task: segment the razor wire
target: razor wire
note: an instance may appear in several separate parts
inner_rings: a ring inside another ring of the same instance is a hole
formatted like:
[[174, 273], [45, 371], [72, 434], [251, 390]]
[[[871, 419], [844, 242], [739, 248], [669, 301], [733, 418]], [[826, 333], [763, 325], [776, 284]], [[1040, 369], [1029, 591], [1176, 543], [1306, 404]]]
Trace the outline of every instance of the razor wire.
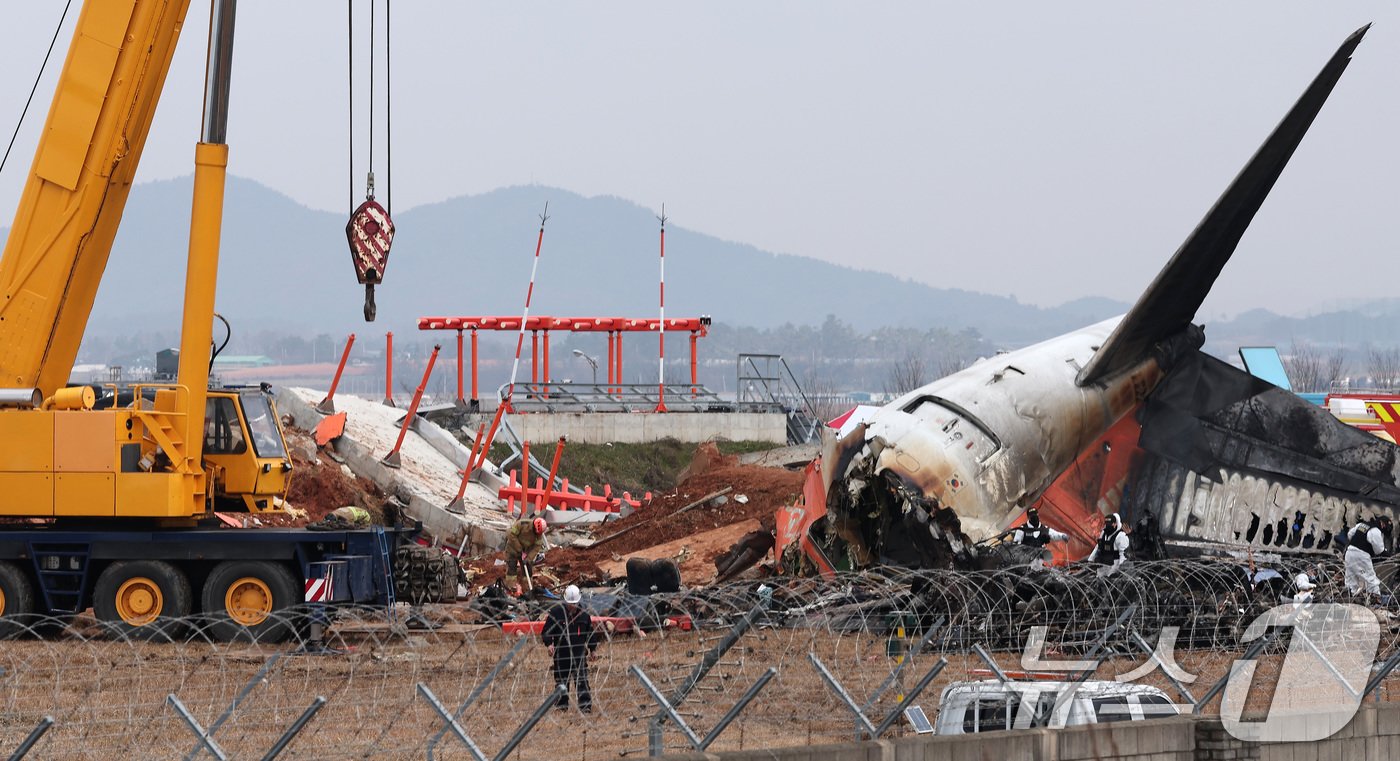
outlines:
[[[1290, 561], [1263, 575], [1243, 562], [1216, 559], [1135, 563], [1104, 579], [1090, 567], [1045, 570], [1024, 566], [980, 572], [885, 569], [829, 577], [753, 579], [637, 598], [618, 590], [593, 590], [583, 602], [597, 616], [613, 616], [589, 670], [594, 712], [549, 710], [516, 737], [555, 688], [549, 656], [535, 633], [504, 632], [499, 622], [539, 620], [550, 604], [483, 594], [469, 601], [425, 607], [422, 614], [439, 628], [407, 629], [391, 624], [383, 609], [338, 609], [320, 646], [302, 640], [310, 619], [301, 611], [285, 613], [286, 642], [218, 641], [229, 629], [197, 616], [134, 629], [105, 625], [88, 617], [29, 620], [0, 645], [0, 755], [9, 755], [44, 725], [23, 758], [215, 758], [211, 743], [229, 758], [264, 758], [280, 747], [283, 758], [424, 758], [473, 759], [449, 719], [488, 757], [518, 741], [513, 758], [586, 759], [648, 757], [648, 731], [659, 708], [654, 694], [675, 694], [720, 645], [726, 645], [674, 709], [687, 729], [666, 721], [663, 747], [669, 752], [691, 750], [691, 738], [716, 734], [709, 751], [849, 742], [854, 728], [849, 707], [812, 664], [818, 661], [851, 697], [871, 716], [889, 716], [911, 693], [932, 717], [941, 691], [953, 682], [996, 678], [973, 648], [980, 644], [1007, 674], [1022, 669], [1022, 651], [1033, 627], [1041, 627], [1046, 659], [1085, 657], [1104, 638], [1093, 679], [1111, 679], [1151, 660], [1144, 647], [1168, 627], [1176, 627], [1175, 658], [1205, 692], [1246, 649], [1239, 638], [1252, 619], [1290, 593], [1292, 574], [1312, 566], [1318, 600], [1347, 601], [1340, 564], [1332, 559]], [[1382, 641], [1377, 660], [1400, 663], [1400, 640], [1382, 607]], [[1391, 700], [1394, 682], [1378, 671], [1368, 699]], [[1159, 671], [1143, 681], [1175, 694], [1167, 675]], [[1256, 647], [1262, 661], [1280, 657], [1284, 644]], [[729, 715], [760, 680], [766, 685], [735, 715]], [[1395, 577], [1396, 562], [1377, 563], [1383, 580]], [[760, 611], [731, 643], [724, 642], [757, 607]], [[649, 692], [634, 674], [642, 670], [656, 692]], [[896, 721], [884, 736], [909, 731]], [[1122, 626], [1103, 635], [1128, 610]], [[923, 681], [944, 658], [945, 668]]]

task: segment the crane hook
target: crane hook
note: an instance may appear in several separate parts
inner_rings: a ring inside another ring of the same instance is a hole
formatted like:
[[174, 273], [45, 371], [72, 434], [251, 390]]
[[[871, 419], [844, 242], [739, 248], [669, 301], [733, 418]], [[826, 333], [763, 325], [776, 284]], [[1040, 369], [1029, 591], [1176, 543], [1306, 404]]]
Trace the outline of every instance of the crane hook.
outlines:
[[358, 282], [365, 285], [364, 317], [367, 322], [373, 322], [377, 313], [374, 298], [374, 286], [382, 282], [384, 270], [394, 234], [394, 225], [387, 212], [371, 195], [352, 214], [346, 228], [347, 237]]

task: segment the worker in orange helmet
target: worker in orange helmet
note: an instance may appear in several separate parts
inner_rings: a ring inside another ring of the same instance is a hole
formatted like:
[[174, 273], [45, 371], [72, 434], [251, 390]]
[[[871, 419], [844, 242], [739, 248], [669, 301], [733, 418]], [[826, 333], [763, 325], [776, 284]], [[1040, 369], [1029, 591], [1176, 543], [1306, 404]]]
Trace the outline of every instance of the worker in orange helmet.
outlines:
[[516, 596], [523, 594], [518, 575], [522, 567], [528, 579], [533, 579], [536, 565], [541, 562], [549, 545], [545, 536], [548, 526], [543, 516], [516, 520], [509, 529], [505, 549], [505, 558], [507, 569], [505, 580], [506, 587]]

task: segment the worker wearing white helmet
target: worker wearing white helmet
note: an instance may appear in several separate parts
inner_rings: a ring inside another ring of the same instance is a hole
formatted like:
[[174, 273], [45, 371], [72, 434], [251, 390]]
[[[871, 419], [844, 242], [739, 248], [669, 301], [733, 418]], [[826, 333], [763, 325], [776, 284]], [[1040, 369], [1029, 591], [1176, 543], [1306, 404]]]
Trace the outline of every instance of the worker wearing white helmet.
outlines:
[[581, 591], [576, 585], [569, 585], [564, 592], [563, 602], [553, 607], [549, 612], [541, 637], [552, 658], [552, 673], [556, 688], [563, 686], [555, 704], [556, 710], [566, 710], [569, 704], [569, 685], [574, 684], [580, 712], [589, 713], [592, 709], [591, 694], [588, 679], [588, 661], [597, 647], [599, 639], [590, 615], [581, 605]]

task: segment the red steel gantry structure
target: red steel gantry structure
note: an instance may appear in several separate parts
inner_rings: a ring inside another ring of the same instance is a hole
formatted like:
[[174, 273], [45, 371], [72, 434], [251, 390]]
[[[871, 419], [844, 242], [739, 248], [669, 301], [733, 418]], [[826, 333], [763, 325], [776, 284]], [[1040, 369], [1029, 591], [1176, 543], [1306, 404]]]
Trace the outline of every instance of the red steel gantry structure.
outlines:
[[[628, 332], [660, 332], [663, 327], [660, 318], [573, 317], [528, 316], [523, 327], [532, 333], [531, 384], [550, 383], [550, 331], [585, 332], [606, 332], [608, 336], [606, 387], [612, 392], [613, 386], [623, 383], [623, 333]], [[463, 333], [470, 330], [471, 409], [479, 408], [478, 379], [478, 331], [521, 331], [521, 316], [435, 316], [418, 318], [419, 330], [457, 330], [457, 402], [463, 405]], [[690, 331], [690, 384], [697, 387], [697, 340], [707, 335], [712, 319], [708, 316], [693, 318], [667, 318], [664, 322], [665, 331]]]

